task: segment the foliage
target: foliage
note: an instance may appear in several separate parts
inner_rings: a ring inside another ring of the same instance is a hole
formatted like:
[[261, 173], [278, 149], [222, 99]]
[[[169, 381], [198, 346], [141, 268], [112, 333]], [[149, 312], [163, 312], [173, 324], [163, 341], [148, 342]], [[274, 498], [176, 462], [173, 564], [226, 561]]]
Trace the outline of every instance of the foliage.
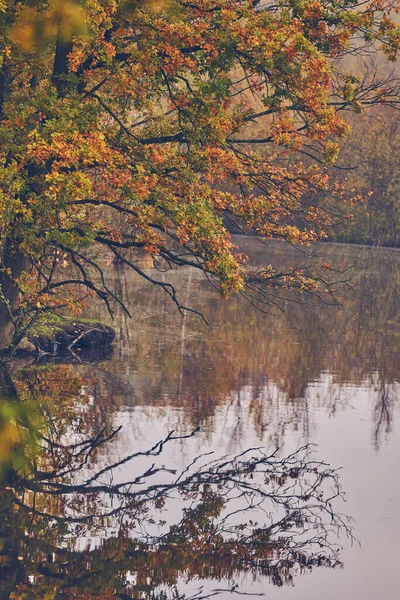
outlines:
[[[248, 284], [262, 290], [269, 286], [331, 293], [329, 283], [302, 270], [280, 274], [270, 266], [255, 273], [246, 266], [246, 257], [237, 253], [225, 223], [230, 219], [259, 235], [307, 244], [323, 236], [333, 213], [324, 209], [323, 197], [334, 195], [337, 207], [347, 194], [342, 185], [330, 180], [323, 163], [332, 164], [337, 156], [338, 142], [350, 129], [341, 116], [347, 110], [357, 113], [375, 103], [395, 104], [399, 85], [393, 77], [359, 77], [341, 69], [340, 57], [381, 49], [394, 60], [400, 43], [399, 29], [389, 18], [398, 5], [390, 0], [333, 0], [323, 3], [313, 0], [284, 0], [277, 3], [246, 0], [210, 0], [155, 2], [131, 2], [120, 0], [13, 2], [5, 0], [0, 6], [1, 47], [0, 100], [0, 233], [2, 256], [2, 302], [14, 327], [14, 347], [41, 311], [67, 307], [79, 312], [88, 295], [98, 294], [112, 311], [111, 301], [121, 302], [108, 285], [98, 260], [108, 257], [124, 262], [149, 280], [149, 276], [126, 253], [127, 248], [143, 248], [160, 268], [191, 265], [219, 281], [221, 293], [246, 292]], [[164, 279], [150, 278], [183, 309], [171, 284]], [[9, 299], [5, 289], [9, 279], [18, 292], [19, 303]], [[311, 166], [300, 159], [302, 154], [314, 158]], [[11, 255], [20, 266], [9, 265]]]

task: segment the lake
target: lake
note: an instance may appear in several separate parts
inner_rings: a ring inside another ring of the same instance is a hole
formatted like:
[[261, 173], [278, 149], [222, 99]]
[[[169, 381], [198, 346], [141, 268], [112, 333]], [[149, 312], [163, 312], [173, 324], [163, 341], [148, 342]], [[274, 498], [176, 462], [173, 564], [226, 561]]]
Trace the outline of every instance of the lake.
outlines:
[[[351, 517], [352, 536], [332, 522], [329, 545], [339, 545], [337, 567], [292, 561], [281, 579], [262, 569], [190, 569], [181, 564], [172, 578], [171, 570], [161, 568], [147, 590], [134, 588], [140, 578], [132, 558], [130, 569], [119, 569], [117, 591], [123, 577], [133, 585], [111, 595], [101, 595], [95, 584], [89, 586], [62, 570], [55, 557], [49, 562], [58, 563], [56, 574], [46, 567], [34, 573], [45, 554], [40, 550], [41, 559], [32, 560], [33, 544], [24, 556], [31, 556], [22, 576], [12, 575], [28, 599], [56, 580], [54, 598], [84, 598], [95, 597], [138, 598], [204, 598], [214, 595], [223, 600], [242, 594], [264, 594], [270, 599], [323, 600], [391, 600], [397, 598], [400, 521], [399, 512], [400, 418], [400, 251], [341, 245], [318, 245], [311, 250], [318, 256], [327, 255], [330, 263], [356, 264], [357, 276], [349, 286], [335, 290], [342, 307], [327, 306], [307, 297], [294, 302], [284, 297], [279, 308], [264, 307], [262, 313], [239, 295], [224, 301], [198, 271], [186, 267], [167, 274], [182, 303], [202, 313], [209, 323], [192, 313], [181, 316], [167, 295], [121, 265], [104, 265], [116, 289], [126, 300], [132, 319], [119, 310], [112, 324], [118, 331], [112, 358], [95, 364], [36, 365], [18, 362], [12, 368], [17, 390], [42, 397], [48, 415], [56, 415], [51, 426], [69, 445], [80, 442], [72, 423], [91, 438], [104, 428], [108, 433], [122, 427], [112, 439], [96, 448], [79, 473], [94, 473], [122, 460], [111, 476], [114, 483], [130, 481], [137, 475], [131, 461], [123, 462], [125, 456], [151, 447], [173, 430], [178, 438], [200, 428], [195, 435], [168, 443], [156, 463], [179, 472], [198, 459], [199, 463], [239, 454], [247, 449], [261, 447], [281, 458], [308, 444], [316, 461], [337, 467], [344, 498], [334, 499], [335, 512]], [[123, 525], [103, 521], [98, 525], [63, 533], [62, 541], [54, 534], [48, 556], [69, 551], [68, 560], [72, 565], [79, 552], [96, 553], [105, 539], [115, 537]], [[294, 249], [277, 241], [265, 246], [255, 240], [236, 239], [253, 264], [285, 265], [306, 260]], [[68, 517], [78, 514], [85, 502], [109, 506], [100, 493], [80, 503], [77, 494], [73, 505], [53, 504], [50, 511], [42, 498], [41, 511]], [[166, 520], [180, 520], [183, 511], [176, 496], [168, 506]], [[86, 317], [109, 319], [103, 306], [95, 303], [88, 308]], [[144, 272], [163, 279], [144, 258]], [[304, 540], [304, 524], [300, 524], [295, 543]], [[276, 548], [268, 557], [272, 562], [282, 556]], [[9, 598], [10, 586], [4, 586], [0, 598]], [[40, 463], [48, 468], [52, 460], [45, 454]], [[164, 481], [165, 472], [156, 473], [154, 481]], [[139, 459], [139, 468], [148, 463], [145, 457]], [[233, 498], [234, 510], [240, 500]]]

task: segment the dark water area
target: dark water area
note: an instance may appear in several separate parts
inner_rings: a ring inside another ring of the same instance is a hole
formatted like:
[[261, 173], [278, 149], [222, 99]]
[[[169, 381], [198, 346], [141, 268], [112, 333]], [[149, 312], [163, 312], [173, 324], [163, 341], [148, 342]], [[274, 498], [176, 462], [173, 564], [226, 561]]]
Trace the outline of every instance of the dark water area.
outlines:
[[[12, 367], [12, 379], [21, 397], [36, 399], [47, 419], [47, 435], [53, 442], [36, 459], [40, 472], [61, 468], [63, 483], [49, 486], [17, 490], [19, 511], [14, 515], [11, 486], [1, 492], [0, 559], [0, 598], [220, 598], [224, 600], [242, 594], [263, 594], [270, 599], [324, 600], [394, 600], [398, 597], [400, 422], [400, 251], [341, 245], [324, 245], [313, 250], [331, 263], [356, 264], [357, 276], [350, 289], [336, 290], [343, 307], [324, 306], [309, 298], [283, 304], [285, 311], [260, 312], [239, 295], [224, 302], [199, 272], [189, 268], [167, 274], [183, 303], [203, 313], [209, 325], [190, 312], [183, 319], [167, 295], [120, 265], [105, 265], [117, 291], [125, 298], [132, 316], [131, 320], [120, 310], [112, 324], [117, 333], [113, 356], [104, 362], [51, 365], [16, 362]], [[130, 515], [132, 500], [124, 486], [111, 496], [107, 487], [131, 482], [130, 490], [142, 489], [147, 469], [161, 469], [150, 476], [156, 485], [172, 480], [187, 469], [190, 474], [215, 459], [224, 462], [250, 448], [253, 462], [238, 475], [242, 464], [211, 470], [204, 467], [200, 485], [184, 494], [174, 488], [161, 508], [153, 497], [145, 516]], [[229, 518], [223, 535], [238, 534], [243, 513], [248, 531], [257, 520], [256, 533], [233, 548], [216, 549], [223, 538], [212, 529], [219, 507], [205, 474], [222, 494], [229, 478]], [[271, 263], [284, 265], [305, 260], [291, 248], [276, 242], [267, 247], [254, 240], [240, 240], [253, 264]], [[182, 521], [183, 507], [195, 507], [197, 492], [202, 494], [202, 517], [188, 518], [174, 538], [164, 532], [166, 527]], [[78, 488], [65, 500], [66, 487], [92, 480], [105, 488], [83, 496]], [[265, 507], [247, 485], [274, 489], [279, 501], [268, 499]], [[108, 320], [104, 306], [92, 305], [85, 316]], [[110, 518], [86, 521], [75, 516], [112, 511]], [[167, 437], [172, 430], [176, 438], [146, 455], [141, 453]], [[164, 277], [144, 261], [142, 268], [154, 277]], [[197, 543], [199, 528], [212, 533]], [[158, 535], [164, 536], [157, 548], [148, 546]], [[325, 510], [325, 499], [332, 497], [332, 513]], [[160, 508], [162, 524], [151, 514]], [[337, 498], [337, 480], [345, 497]], [[260, 463], [257, 447], [266, 448]], [[125, 457], [136, 453], [140, 456], [125, 462]], [[35, 507], [34, 517], [23, 506]], [[326, 464], [341, 470], [332, 474]], [[93, 449], [82, 440], [94, 440]]]

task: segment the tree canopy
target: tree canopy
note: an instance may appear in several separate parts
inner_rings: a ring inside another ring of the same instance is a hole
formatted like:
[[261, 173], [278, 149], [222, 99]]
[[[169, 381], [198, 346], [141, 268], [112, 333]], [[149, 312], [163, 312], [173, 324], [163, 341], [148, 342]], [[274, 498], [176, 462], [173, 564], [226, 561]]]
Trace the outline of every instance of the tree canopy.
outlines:
[[155, 279], [140, 267], [129, 249], [139, 248], [150, 254], [159, 270], [191, 265], [217, 281], [224, 297], [234, 292], [269, 295], [269, 288], [295, 288], [330, 294], [329, 281], [308, 270], [276, 272], [271, 264], [256, 270], [250, 269], [230, 238], [230, 221], [245, 232], [305, 244], [324, 237], [326, 227], [334, 217], [331, 198], [326, 209], [323, 198], [335, 196], [337, 209], [349, 194], [344, 185], [330, 178], [326, 167], [336, 161], [340, 141], [350, 130], [343, 116], [380, 103], [397, 104], [398, 80], [370, 68], [361, 76], [350, 69], [349, 54], [360, 58], [381, 50], [393, 61], [400, 45], [400, 31], [391, 18], [399, 3], [391, 0], [282, 0], [173, 0], [140, 2], [124, 0], [0, 1], [0, 183], [1, 319], [9, 328], [0, 347], [15, 346], [40, 312], [68, 306], [78, 309], [89, 293], [101, 297], [112, 312], [114, 302], [122, 302], [108, 284], [101, 266], [105, 256], [122, 262], [161, 287], [184, 309], [167, 278]]

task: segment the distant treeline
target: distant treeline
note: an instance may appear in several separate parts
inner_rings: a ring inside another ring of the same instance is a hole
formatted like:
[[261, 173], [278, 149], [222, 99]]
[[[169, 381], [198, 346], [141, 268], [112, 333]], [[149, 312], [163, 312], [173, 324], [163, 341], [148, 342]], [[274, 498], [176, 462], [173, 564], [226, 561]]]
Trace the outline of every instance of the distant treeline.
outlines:
[[338, 160], [338, 167], [343, 169], [343, 179], [347, 179], [349, 187], [354, 189], [354, 193], [362, 196], [361, 200], [343, 208], [344, 213], [337, 226], [329, 231], [330, 239], [334, 241], [371, 244], [400, 247], [400, 123], [398, 110], [382, 105], [356, 121], [353, 131], [343, 149]]

